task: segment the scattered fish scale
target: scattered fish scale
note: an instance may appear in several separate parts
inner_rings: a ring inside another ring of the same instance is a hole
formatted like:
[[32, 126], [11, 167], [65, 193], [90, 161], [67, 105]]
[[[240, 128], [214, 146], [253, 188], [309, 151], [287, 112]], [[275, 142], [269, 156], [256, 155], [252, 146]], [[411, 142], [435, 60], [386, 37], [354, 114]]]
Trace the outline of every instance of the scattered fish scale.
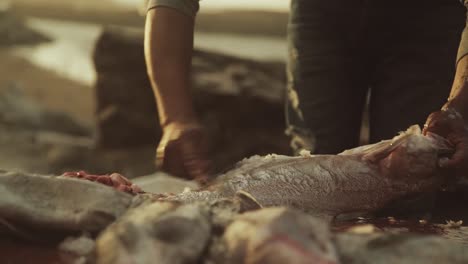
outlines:
[[466, 244], [448, 240], [441, 237], [427, 235], [401, 234], [375, 233], [362, 235], [343, 233], [337, 235], [334, 240], [341, 259], [342, 263], [355, 264], [388, 264], [392, 263], [407, 264], [447, 263], [454, 264], [461, 264], [468, 263], [468, 252], [466, 249]]

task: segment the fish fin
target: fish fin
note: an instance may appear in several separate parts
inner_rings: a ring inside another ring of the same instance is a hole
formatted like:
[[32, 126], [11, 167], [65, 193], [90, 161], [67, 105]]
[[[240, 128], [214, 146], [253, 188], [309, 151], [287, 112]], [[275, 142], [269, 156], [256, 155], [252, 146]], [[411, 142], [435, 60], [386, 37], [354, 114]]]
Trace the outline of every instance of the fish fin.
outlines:
[[235, 195], [237, 201], [238, 200], [240, 204], [240, 211], [243, 212], [255, 210], [260, 209], [264, 208], [263, 207], [251, 194], [245, 191], [241, 190], [237, 191]]
[[364, 160], [369, 160], [367, 161], [375, 162], [384, 158], [388, 156], [399, 144], [394, 144], [393, 140], [386, 140], [370, 145], [366, 145], [344, 151], [338, 154], [339, 155], [359, 156]]
[[215, 180], [215, 182], [220, 183], [224, 182], [226, 179], [226, 177], [230, 177], [234, 174], [238, 175], [256, 168], [258, 168], [267, 164], [277, 163], [281, 161], [293, 159], [297, 159], [298, 157], [289, 156], [276, 154], [269, 154], [265, 156], [255, 155], [248, 158], [245, 158], [226, 170], [225, 169], [223, 173], [219, 174]]
[[401, 132], [396, 136], [392, 139], [388, 140], [384, 140], [374, 144], [366, 145], [344, 151], [338, 154], [341, 155], [354, 155], [361, 156], [363, 160], [367, 160], [373, 162], [380, 160], [388, 156], [392, 151], [403, 143], [408, 136], [418, 135], [422, 135], [421, 128], [417, 125], [413, 125], [405, 131]]

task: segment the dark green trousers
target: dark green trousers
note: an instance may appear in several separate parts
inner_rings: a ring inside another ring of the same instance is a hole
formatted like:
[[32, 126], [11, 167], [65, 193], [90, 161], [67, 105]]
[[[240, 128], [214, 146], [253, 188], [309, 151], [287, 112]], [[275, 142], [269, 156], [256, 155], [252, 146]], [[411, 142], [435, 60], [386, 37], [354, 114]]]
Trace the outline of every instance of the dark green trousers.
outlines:
[[429, 113], [440, 108], [448, 97], [455, 71], [456, 55], [462, 31], [465, 25], [465, 9], [458, 0], [427, 0], [423, 1], [407, 0], [292, 0], [290, 20], [288, 27], [289, 56], [288, 67], [288, 98], [286, 108], [287, 119], [293, 147], [297, 149], [304, 148], [309, 149], [318, 154], [338, 153], [345, 149], [358, 146], [363, 111], [369, 94], [369, 109], [370, 141], [374, 142], [390, 138], [413, 124], [423, 124]]

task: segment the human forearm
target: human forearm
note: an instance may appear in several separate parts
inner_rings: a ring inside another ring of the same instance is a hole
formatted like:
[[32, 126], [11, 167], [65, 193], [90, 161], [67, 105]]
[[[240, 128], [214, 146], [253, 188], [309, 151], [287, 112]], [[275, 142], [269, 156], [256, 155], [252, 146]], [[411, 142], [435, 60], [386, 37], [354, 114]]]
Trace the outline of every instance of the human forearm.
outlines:
[[457, 65], [456, 73], [450, 95], [447, 102], [444, 106], [444, 108], [452, 108], [458, 112], [464, 117], [465, 121], [468, 121], [468, 56], [463, 56], [460, 60]]
[[[468, 122], [468, 19], [465, 28], [462, 34], [457, 56], [457, 64], [455, 77], [449, 97], [447, 103], [444, 105], [443, 110], [449, 109], [453, 109], [459, 113], [463, 116], [465, 122]], [[468, 0], [462, 1], [467, 9], [468, 11]]]
[[456, 75], [448, 101], [442, 108], [442, 110], [430, 114], [426, 121], [423, 132], [425, 134], [432, 133], [444, 137], [453, 147], [455, 152], [452, 156], [443, 158], [439, 161], [439, 165], [443, 168], [453, 168], [457, 174], [463, 175], [468, 168], [468, 131], [467, 127], [468, 121], [468, 56], [462, 56], [457, 65]]
[[194, 22], [192, 18], [170, 8], [161, 7], [152, 9], [148, 12], [146, 21], [145, 34], [145, 56], [149, 77], [154, 90], [158, 107], [160, 122], [163, 127], [172, 123], [193, 123], [197, 121], [194, 113], [189, 89], [190, 85], [190, 75], [191, 59], [193, 48], [193, 32]]
[[[449, 97], [447, 101], [442, 108], [442, 110], [430, 114], [427, 119], [424, 128], [423, 133], [427, 135], [431, 133], [444, 137], [454, 147], [454, 154], [449, 157], [441, 158], [439, 165], [443, 168], [449, 168], [453, 170], [449, 174], [454, 173], [463, 177], [468, 169], [468, 77], [468, 21], [462, 34], [457, 57], [457, 64], [455, 77]], [[468, 0], [464, 0], [465, 7], [468, 9]]]
[[443, 106], [441, 111], [432, 113], [427, 119], [423, 130], [424, 134], [430, 132], [443, 137], [451, 143], [455, 151], [452, 157], [440, 159], [439, 166], [446, 168], [454, 168], [461, 172], [466, 171], [468, 162], [468, 132], [467, 128], [468, 120], [468, 57], [466, 52], [466, 48], [468, 43], [466, 37], [468, 35], [464, 34], [460, 47], [463, 56], [459, 56], [455, 77], [447, 103]]
[[[156, 163], [157, 167], [173, 175], [205, 182], [211, 173], [211, 161], [207, 158], [208, 152], [206, 136], [195, 115], [190, 94], [190, 77], [191, 59], [193, 51], [193, 39], [194, 23], [193, 18], [180, 10], [170, 7], [157, 6], [148, 10], [145, 32], [145, 57], [150, 80], [155, 93], [160, 121], [163, 133], [157, 148]], [[157, 1], [152, 1], [156, 3], [169, 3], [174, 4], [177, 2]]]

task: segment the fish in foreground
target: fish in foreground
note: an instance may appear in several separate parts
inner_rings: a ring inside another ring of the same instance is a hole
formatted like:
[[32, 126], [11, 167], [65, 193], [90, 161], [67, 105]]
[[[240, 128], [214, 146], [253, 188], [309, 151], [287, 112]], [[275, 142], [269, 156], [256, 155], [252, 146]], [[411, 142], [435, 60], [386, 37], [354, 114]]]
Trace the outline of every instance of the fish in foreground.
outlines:
[[338, 256], [336, 249], [332, 242], [332, 235], [326, 222], [296, 210], [283, 207], [274, 207], [253, 211], [238, 215], [234, 218], [232, 223], [227, 227], [217, 247], [219, 252], [215, 252], [215, 263], [224, 263], [228, 264], [241, 263], [257, 264], [266, 263], [276, 264], [285, 263], [307, 264], [311, 263], [320, 264], [334, 264], [339, 263]]
[[168, 264], [197, 263], [206, 248], [212, 234], [209, 207], [200, 203], [182, 204], [175, 202], [155, 202], [157, 203], [146, 204], [130, 210], [118, 220], [101, 233], [96, 242], [96, 264], [126, 264], [131, 263], [148, 264], [153, 263]]
[[369, 145], [347, 150], [337, 155], [305, 155], [294, 157], [275, 155], [270, 155], [263, 157], [256, 156], [240, 162], [236, 168], [219, 177], [213, 184], [199, 191], [190, 191], [167, 197], [162, 199], [188, 202], [226, 198], [232, 198], [241, 195], [244, 199], [249, 199], [257, 203], [259, 207], [287, 206], [302, 210], [311, 214], [329, 219], [342, 214], [353, 213], [371, 212], [383, 207], [392, 201], [410, 194], [433, 192], [440, 188], [444, 182], [444, 178], [438, 164], [442, 155], [449, 153], [452, 149], [445, 139], [433, 134], [424, 135], [416, 124], [392, 139]]
[[[18, 172], [9, 172], [0, 170], [0, 234], [3, 229], [33, 240], [47, 239], [48, 237], [34, 234], [52, 230], [66, 233], [82, 231], [97, 233], [121, 216], [131, 206], [133, 198], [131, 195], [87, 181], [62, 177], [44, 176]], [[28, 236], [22, 234], [32, 234]]]

